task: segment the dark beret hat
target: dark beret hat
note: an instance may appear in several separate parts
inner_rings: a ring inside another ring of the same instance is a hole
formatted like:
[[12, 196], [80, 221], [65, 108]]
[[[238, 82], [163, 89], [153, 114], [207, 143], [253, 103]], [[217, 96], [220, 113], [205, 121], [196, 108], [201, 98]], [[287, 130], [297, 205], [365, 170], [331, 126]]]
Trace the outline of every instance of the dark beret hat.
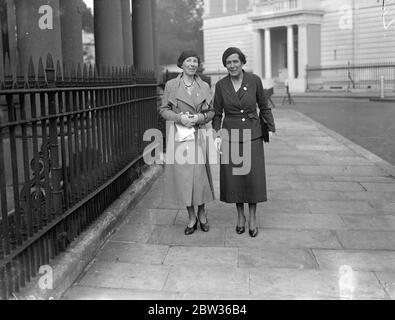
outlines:
[[196, 52], [192, 50], [185, 50], [187, 51], [183, 51], [179, 57], [177, 62], [177, 66], [180, 68], [182, 68], [182, 65], [184, 61], [188, 58], [192, 57], [196, 57], [198, 60], [199, 66], [200, 64], [200, 58]]
[[224, 53], [223, 54], [222, 61], [224, 66], [226, 67], [226, 60], [230, 55], [234, 54], [238, 54], [241, 62], [244, 64], [246, 63], [246, 58], [242, 51], [238, 48], [234, 47], [229, 47], [231, 48], [226, 49]]

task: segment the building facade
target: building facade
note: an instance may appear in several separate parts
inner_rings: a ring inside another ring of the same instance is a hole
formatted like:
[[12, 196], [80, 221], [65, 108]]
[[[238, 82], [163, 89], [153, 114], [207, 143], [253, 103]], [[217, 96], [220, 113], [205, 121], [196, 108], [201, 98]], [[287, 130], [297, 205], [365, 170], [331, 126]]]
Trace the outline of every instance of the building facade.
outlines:
[[333, 66], [368, 64], [379, 64], [385, 62], [395, 62], [395, 0], [390, 0], [205, 0], [204, 28], [205, 71], [215, 82], [226, 73], [221, 61], [222, 52], [229, 46], [239, 46], [247, 55], [246, 71], [251, 71], [261, 76], [264, 80], [266, 88], [288, 82], [291, 90], [295, 92], [305, 92], [307, 83], [306, 74], [306, 67], [316, 67], [325, 68]]

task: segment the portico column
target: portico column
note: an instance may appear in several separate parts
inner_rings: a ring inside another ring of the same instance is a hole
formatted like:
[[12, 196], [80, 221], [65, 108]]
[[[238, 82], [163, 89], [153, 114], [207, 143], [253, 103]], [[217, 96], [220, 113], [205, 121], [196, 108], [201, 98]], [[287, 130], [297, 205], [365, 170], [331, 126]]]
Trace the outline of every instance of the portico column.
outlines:
[[124, 59], [124, 63], [129, 66], [133, 64], [133, 45], [132, 30], [131, 11], [130, 0], [121, 0], [122, 10], [122, 21], [123, 37]]
[[152, 69], [155, 67], [154, 39], [153, 30], [152, 7], [153, 8], [152, 0], [133, 0], [132, 5], [133, 3], [132, 23], [133, 21], [134, 59], [134, 63], [135, 67]]
[[[3, 45], [2, 38], [4, 37], [0, 36], [0, 83], [2, 80], [2, 78], [4, 74], [4, 66], [3, 49]], [[0, 13], [0, 33], [1, 35], [3, 34], [2, 29], [3, 23], [2, 18]], [[1, 11], [1, 7], [0, 9]]]
[[82, 17], [80, 5], [80, 1], [76, 0], [60, 0], [61, 20], [61, 34], [62, 48], [63, 62], [67, 67], [74, 63], [77, 65], [79, 63], [83, 63], [82, 29]]
[[306, 75], [306, 66], [308, 62], [307, 56], [308, 52], [307, 43], [307, 25], [303, 24], [305, 25], [298, 25], [298, 60], [299, 58], [298, 65], [299, 74], [298, 78], [301, 79], [305, 79]]
[[[0, 58], [4, 63], [6, 55], [8, 57], [11, 65], [16, 65], [17, 57], [17, 48], [15, 31], [16, 29], [16, 20], [14, 6], [14, 1], [8, 0], [0, 0]], [[3, 70], [4, 66], [0, 66], [0, 79], [3, 74]]]
[[265, 78], [267, 79], [271, 79], [272, 77], [272, 71], [271, 48], [271, 31], [268, 27], [266, 30], [265, 28]]
[[121, 0], [94, 0], [94, 21], [95, 43], [96, 65], [103, 66], [120, 66], [124, 65], [123, 31], [122, 24], [122, 15]]
[[292, 25], [287, 27], [287, 47], [288, 67], [288, 79], [294, 79], [295, 77], [295, 73], [294, 44], [294, 38], [293, 27]]
[[29, 59], [31, 56], [35, 65], [37, 65], [39, 58], [42, 57], [44, 65], [48, 53], [52, 55], [54, 62], [58, 60], [62, 63], [61, 23], [60, 22], [60, 9], [59, 0], [37, 0], [33, 1], [19, 0], [15, 0], [17, 35], [17, 41], [20, 69], [23, 74], [27, 74]]
[[256, 29], [258, 30], [254, 30], [254, 35], [255, 39], [254, 44], [255, 42], [254, 51], [254, 64], [253, 69], [255, 74], [262, 78], [263, 77], [262, 50], [262, 33], [260, 29]]
[[153, 34], [153, 38], [154, 58], [154, 63], [156, 74], [157, 79], [158, 77], [158, 81], [160, 81], [161, 71], [161, 69], [159, 63], [159, 57], [158, 42], [157, 33], [158, 29], [157, 16], [157, 8], [156, 1], [154, 1], [153, 0], [151, 9], [152, 7]]

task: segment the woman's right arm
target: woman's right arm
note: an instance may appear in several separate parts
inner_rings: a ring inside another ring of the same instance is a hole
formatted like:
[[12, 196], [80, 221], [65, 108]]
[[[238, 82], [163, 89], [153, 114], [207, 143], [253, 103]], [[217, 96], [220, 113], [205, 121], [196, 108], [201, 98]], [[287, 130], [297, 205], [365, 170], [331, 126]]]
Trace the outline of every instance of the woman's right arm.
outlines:
[[224, 107], [223, 106], [223, 102], [221, 90], [218, 82], [216, 85], [215, 91], [214, 102], [214, 107], [215, 113], [212, 124], [213, 129], [218, 132], [221, 128], [221, 124], [222, 120]]
[[161, 117], [165, 119], [166, 121], [170, 121], [174, 122], [178, 124], [181, 124], [181, 114], [179, 114], [175, 113], [172, 109], [172, 104], [169, 100], [170, 93], [172, 89], [168, 81], [165, 86], [165, 88], [161, 103], [162, 104], [158, 107], [158, 111]]

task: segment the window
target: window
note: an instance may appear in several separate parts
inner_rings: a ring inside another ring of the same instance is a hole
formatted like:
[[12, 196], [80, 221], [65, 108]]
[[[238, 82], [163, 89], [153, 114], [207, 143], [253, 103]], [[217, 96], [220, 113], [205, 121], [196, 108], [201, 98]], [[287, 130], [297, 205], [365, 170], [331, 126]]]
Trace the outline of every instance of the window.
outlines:
[[249, 0], [238, 0], [237, 11], [240, 12], [244, 12], [250, 9], [250, 6], [253, 1]]
[[226, 0], [226, 14], [232, 14], [236, 13], [236, 5], [237, 0]]
[[223, 0], [211, 0], [209, 3], [210, 8], [209, 9], [210, 15], [216, 16], [217, 15], [222, 15], [223, 13]]
[[253, 1], [254, 0], [212, 0], [210, 1], [209, 2], [209, 9], [210, 15], [214, 16], [223, 15], [230, 15], [245, 12], [249, 10]]

